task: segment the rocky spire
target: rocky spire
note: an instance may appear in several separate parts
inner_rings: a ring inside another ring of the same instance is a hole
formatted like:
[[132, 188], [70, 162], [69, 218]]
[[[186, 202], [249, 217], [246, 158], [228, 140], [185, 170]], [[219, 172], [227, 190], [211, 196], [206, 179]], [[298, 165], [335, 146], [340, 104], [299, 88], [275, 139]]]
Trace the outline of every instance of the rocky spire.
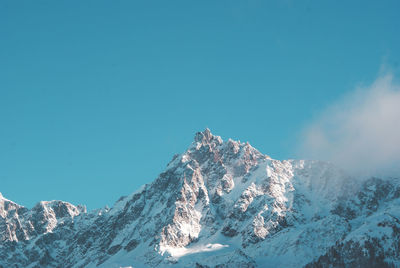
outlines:
[[206, 143], [210, 143], [213, 141], [217, 141], [218, 143], [222, 143], [222, 141], [221, 137], [217, 136], [214, 136], [211, 132], [209, 128], [206, 128], [205, 130], [201, 132], [197, 132], [194, 139], [196, 141], [194, 142]]

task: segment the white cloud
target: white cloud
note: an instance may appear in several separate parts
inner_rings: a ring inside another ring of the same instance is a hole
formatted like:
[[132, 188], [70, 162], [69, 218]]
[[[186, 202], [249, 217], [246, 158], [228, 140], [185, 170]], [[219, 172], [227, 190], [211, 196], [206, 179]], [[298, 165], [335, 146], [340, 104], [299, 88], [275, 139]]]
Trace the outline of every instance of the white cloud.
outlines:
[[392, 74], [381, 75], [371, 86], [359, 88], [330, 107], [316, 120], [305, 129], [301, 149], [301, 153], [308, 158], [329, 160], [353, 173], [359, 175], [385, 175], [400, 176], [400, 86], [394, 82]]

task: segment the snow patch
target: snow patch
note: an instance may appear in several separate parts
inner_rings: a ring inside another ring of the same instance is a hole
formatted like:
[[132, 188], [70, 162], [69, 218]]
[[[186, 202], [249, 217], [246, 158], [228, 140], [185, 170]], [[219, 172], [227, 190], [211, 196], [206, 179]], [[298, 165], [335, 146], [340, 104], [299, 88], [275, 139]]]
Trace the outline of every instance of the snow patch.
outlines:
[[170, 254], [173, 257], [177, 259], [187, 255], [204, 252], [208, 252], [215, 251], [219, 250], [223, 248], [229, 247], [228, 245], [224, 245], [216, 243], [217, 244], [213, 244], [209, 243], [211, 244], [201, 245], [190, 248], [183, 247], [177, 248], [166, 246], [164, 246], [160, 248], [161, 254], [162, 256], [166, 252]]

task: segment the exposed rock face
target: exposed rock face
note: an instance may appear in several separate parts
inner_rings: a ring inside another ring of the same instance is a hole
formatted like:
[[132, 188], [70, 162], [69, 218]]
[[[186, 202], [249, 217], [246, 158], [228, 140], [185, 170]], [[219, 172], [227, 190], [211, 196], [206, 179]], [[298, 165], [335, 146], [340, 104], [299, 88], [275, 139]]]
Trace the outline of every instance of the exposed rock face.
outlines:
[[41, 202], [29, 210], [0, 196], [0, 267], [162, 267], [166, 266], [191, 267], [297, 267], [302, 266], [315, 267], [400, 265], [400, 184], [398, 179], [386, 179], [372, 178], [359, 184], [331, 164], [318, 161], [290, 160], [279, 161], [262, 154], [247, 143], [230, 140], [225, 142], [207, 129], [196, 134], [194, 141], [186, 152], [173, 158], [165, 170], [155, 181], [129, 196], [120, 198], [111, 209], [103, 209], [90, 212], [62, 201]]

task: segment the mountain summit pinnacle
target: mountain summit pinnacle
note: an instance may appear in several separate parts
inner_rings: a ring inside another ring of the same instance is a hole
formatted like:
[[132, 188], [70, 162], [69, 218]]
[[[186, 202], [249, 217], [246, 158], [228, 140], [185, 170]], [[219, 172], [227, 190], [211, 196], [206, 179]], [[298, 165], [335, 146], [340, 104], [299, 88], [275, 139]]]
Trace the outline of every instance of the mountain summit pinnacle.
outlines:
[[213, 140], [217, 140], [219, 142], [217, 143], [222, 143], [222, 141], [221, 137], [217, 136], [214, 136], [211, 132], [209, 128], [206, 128], [205, 130], [201, 132], [197, 132], [195, 136], [195, 142], [205, 143], [209, 143], [213, 141]]

